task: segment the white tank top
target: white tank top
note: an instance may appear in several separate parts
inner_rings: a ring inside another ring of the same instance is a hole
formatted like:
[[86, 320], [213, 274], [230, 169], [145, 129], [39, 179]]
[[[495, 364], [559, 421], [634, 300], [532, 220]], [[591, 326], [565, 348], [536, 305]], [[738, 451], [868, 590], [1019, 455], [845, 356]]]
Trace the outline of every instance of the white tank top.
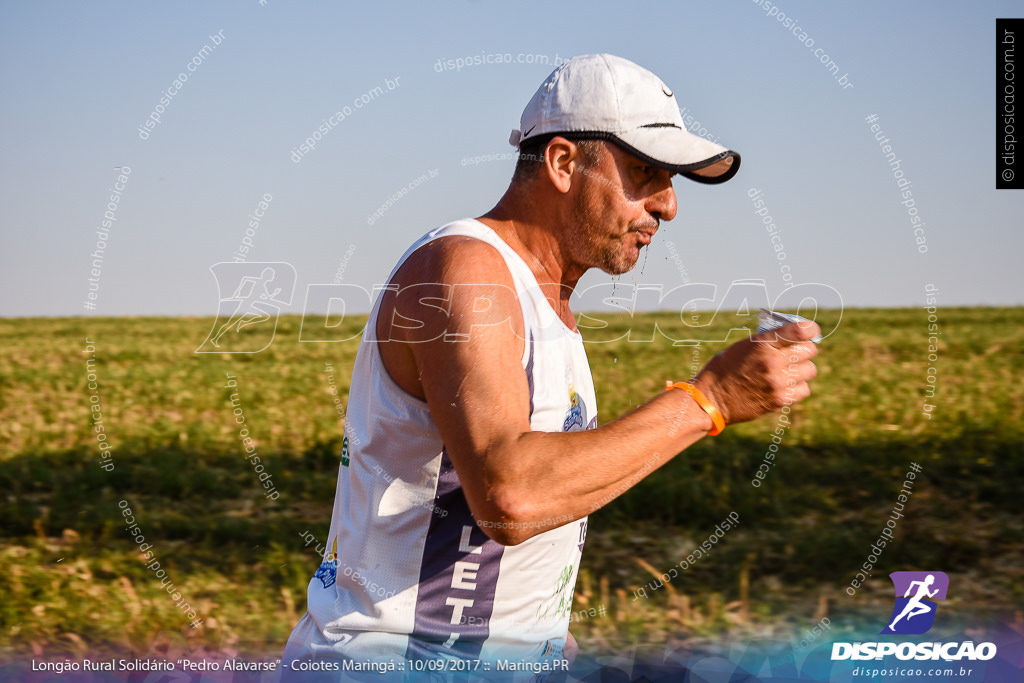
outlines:
[[[469, 659], [550, 662], [561, 660], [588, 519], [574, 519], [513, 547], [496, 544], [475, 524], [459, 481], [426, 403], [399, 389], [385, 370], [375, 338], [379, 296], [367, 324], [354, 366], [345, 425], [345, 438], [325, 558], [308, 586], [308, 610], [290, 637], [283, 664], [295, 658], [370, 661], [435, 659], [447, 656]], [[530, 424], [533, 431], [558, 432], [596, 428], [596, 399], [582, 338], [559, 319], [523, 259], [484, 223], [467, 218], [433, 230], [416, 242], [399, 261], [388, 281], [414, 250], [433, 240], [449, 235], [470, 236], [497, 248], [513, 279], [522, 310], [525, 344], [522, 364], [530, 390]], [[541, 480], [534, 484], [557, 497], [558, 482]]]

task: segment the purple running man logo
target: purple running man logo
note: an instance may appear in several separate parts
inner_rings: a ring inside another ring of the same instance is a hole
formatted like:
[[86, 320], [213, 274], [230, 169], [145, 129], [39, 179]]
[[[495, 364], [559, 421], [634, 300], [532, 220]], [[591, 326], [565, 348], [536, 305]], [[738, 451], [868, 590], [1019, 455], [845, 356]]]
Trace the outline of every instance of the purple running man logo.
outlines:
[[945, 600], [948, 588], [949, 578], [945, 573], [937, 571], [904, 571], [891, 573], [890, 577], [894, 585], [896, 598], [892, 615], [888, 624], [881, 634], [894, 634], [913, 635], [926, 633], [933, 625], [938, 604], [933, 600]]

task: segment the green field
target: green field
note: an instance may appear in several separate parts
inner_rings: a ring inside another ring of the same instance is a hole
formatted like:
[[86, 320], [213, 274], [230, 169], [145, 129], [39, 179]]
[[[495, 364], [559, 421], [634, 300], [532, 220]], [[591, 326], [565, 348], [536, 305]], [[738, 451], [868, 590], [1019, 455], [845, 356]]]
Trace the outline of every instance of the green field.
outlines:
[[[300, 537], [326, 538], [340, 453], [341, 424], [332, 389], [344, 403], [357, 342], [300, 343], [298, 317], [286, 317], [269, 349], [256, 354], [195, 354], [213, 322], [210, 318], [0, 319], [0, 484], [5, 492], [0, 506], [0, 657], [232, 652], [276, 656], [305, 605], [305, 586], [321, 559]], [[927, 400], [927, 322], [921, 309], [860, 309], [820, 314], [822, 328], [837, 327], [822, 346], [813, 396], [798, 407], [761, 487], [751, 485], [777, 424], [774, 415], [703, 440], [592, 517], [576, 597], [573, 631], [585, 650], [685, 642], [698, 646], [757, 637], [792, 642], [826, 615], [834, 636], [859, 627], [879, 629], [892, 604], [891, 570], [938, 569], [952, 577], [944, 628], [985, 628], [999, 619], [1024, 621], [1024, 456], [1024, 308], [951, 308], [938, 311], [942, 342], [934, 360], [935, 397]], [[680, 347], [661, 337], [653, 343], [606, 342], [587, 345], [604, 423], [660, 392], [665, 379], [685, 380], [695, 359], [702, 364], [723, 346]], [[844, 592], [884, 526], [912, 461], [922, 466], [903, 517], [865, 586], [852, 598]], [[152, 550], [203, 624], [195, 629], [144, 563], [126, 531], [120, 505], [130, 507]], [[733, 510], [742, 521], [706, 556], [648, 599], [633, 599], [634, 591], [680, 562]], [[279, 497], [269, 501], [241, 446], [229, 394], [234, 391]], [[604, 340], [659, 323], [672, 337], [679, 317], [649, 315], [615, 319]], [[89, 406], [98, 403], [114, 466], [104, 471]], [[722, 338], [729, 321], [712, 323], [707, 338]], [[341, 330], [353, 337], [364, 321], [349, 319]], [[235, 375], [236, 389], [225, 389], [226, 376]]]

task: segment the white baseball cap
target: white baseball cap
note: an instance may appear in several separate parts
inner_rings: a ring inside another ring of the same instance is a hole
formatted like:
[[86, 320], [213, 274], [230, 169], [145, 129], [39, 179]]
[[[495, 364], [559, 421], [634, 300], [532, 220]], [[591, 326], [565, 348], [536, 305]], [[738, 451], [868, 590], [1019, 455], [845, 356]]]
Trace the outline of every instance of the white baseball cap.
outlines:
[[702, 183], [713, 184], [725, 182], [735, 175], [740, 165], [740, 154], [687, 131], [673, 92], [653, 73], [626, 59], [608, 54], [593, 54], [574, 57], [554, 70], [539, 88], [523, 111], [519, 129], [512, 131], [509, 141], [515, 148], [534, 137], [561, 133], [574, 139], [589, 138], [607, 139], [647, 162]]

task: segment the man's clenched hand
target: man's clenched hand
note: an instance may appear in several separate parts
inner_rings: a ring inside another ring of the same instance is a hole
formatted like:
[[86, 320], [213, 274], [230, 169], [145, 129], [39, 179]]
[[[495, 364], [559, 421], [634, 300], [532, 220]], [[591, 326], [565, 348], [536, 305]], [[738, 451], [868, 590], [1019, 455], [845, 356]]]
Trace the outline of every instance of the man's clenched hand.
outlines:
[[812, 321], [787, 324], [777, 329], [764, 332], [734, 344], [718, 354], [701, 370], [694, 383], [720, 411], [728, 425], [756, 419], [790, 404], [801, 401], [810, 395], [809, 381], [816, 377], [817, 370], [812, 360], [818, 353], [818, 346], [809, 340], [822, 332], [819, 326]]

